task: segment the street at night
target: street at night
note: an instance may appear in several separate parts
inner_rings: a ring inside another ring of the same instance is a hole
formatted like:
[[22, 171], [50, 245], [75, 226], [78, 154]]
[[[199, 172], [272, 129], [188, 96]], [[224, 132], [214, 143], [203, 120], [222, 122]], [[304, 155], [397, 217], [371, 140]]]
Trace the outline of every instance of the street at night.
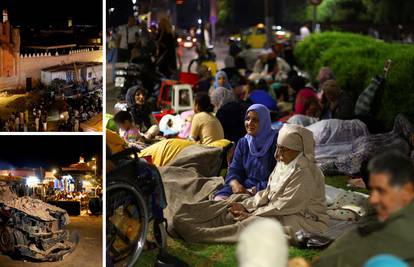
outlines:
[[[68, 8], [53, 12], [49, 11], [56, 5], [55, 1], [43, 0], [28, 4], [24, 1], [7, 1], [0, 2], [0, 9], [2, 13], [0, 26], [2, 27], [1, 35], [0, 78], [0, 131], [11, 132], [74, 132], [101, 131], [102, 111], [103, 70], [102, 65], [102, 2], [98, 0], [85, 2], [79, 1], [72, 1]], [[84, 8], [77, 8], [80, 4]]]
[[[102, 262], [102, 166], [102, 136], [0, 136], [0, 142], [7, 145], [11, 150], [0, 159], [0, 266], [59, 266], [63, 264], [67, 266], [81, 266], [86, 261], [93, 262], [92, 266], [101, 266]], [[82, 146], [87, 143], [87, 147]]]

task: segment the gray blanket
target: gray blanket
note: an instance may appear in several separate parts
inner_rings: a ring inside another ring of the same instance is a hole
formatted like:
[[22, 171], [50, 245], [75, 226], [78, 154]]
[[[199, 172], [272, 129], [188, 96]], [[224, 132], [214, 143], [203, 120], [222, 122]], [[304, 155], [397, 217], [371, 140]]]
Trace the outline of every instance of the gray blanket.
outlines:
[[[168, 206], [164, 211], [164, 215], [168, 222], [168, 229], [170, 234], [174, 237], [181, 238], [188, 242], [201, 243], [232, 243], [237, 242], [239, 234], [247, 225], [258, 217], [253, 216], [241, 222], [235, 221], [232, 215], [226, 210], [229, 203], [243, 200], [250, 195], [234, 195], [225, 201], [212, 201], [213, 193], [224, 184], [224, 178], [215, 176], [217, 175], [221, 159], [222, 150], [215, 148], [206, 148], [198, 146], [189, 146], [177, 155], [175, 159], [166, 166], [159, 168], [160, 173], [163, 181], [167, 199]], [[332, 220], [330, 226], [327, 236], [334, 239], [338, 237], [342, 232], [354, 226], [354, 223], [344, 222]]]

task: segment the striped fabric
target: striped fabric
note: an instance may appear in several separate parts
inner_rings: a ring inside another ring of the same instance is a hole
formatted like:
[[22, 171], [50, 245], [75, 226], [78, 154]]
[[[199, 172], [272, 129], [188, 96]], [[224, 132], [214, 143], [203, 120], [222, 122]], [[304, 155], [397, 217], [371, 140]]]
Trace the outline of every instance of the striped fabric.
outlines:
[[376, 93], [378, 89], [383, 82], [384, 81], [384, 77], [380, 76], [375, 76], [371, 81], [370, 83], [359, 96], [357, 101], [355, 105], [355, 110], [354, 112], [356, 116], [366, 116], [370, 115], [371, 107]]

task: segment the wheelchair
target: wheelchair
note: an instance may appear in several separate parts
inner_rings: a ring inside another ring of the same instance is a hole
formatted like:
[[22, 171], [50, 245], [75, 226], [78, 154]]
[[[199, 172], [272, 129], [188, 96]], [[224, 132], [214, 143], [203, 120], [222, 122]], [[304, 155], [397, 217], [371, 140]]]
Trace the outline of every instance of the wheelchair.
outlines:
[[130, 148], [113, 155], [109, 155], [108, 159], [116, 166], [107, 172], [106, 202], [107, 206], [106, 221], [106, 250], [107, 266], [134, 266], [137, 262], [144, 248], [148, 233], [150, 222], [153, 222], [153, 235], [160, 252], [154, 266], [187, 266], [166, 253], [165, 249], [167, 236], [166, 231], [166, 221], [163, 215], [163, 210], [167, 204], [164, 190], [160, 174], [155, 166], [147, 164], [146, 161], [138, 157], [138, 149], [134, 148]]

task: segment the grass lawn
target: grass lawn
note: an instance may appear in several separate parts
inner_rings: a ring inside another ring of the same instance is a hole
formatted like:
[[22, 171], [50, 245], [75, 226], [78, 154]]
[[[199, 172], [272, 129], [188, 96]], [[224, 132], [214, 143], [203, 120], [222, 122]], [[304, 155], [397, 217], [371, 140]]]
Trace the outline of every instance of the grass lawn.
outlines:
[[[236, 245], [214, 245], [192, 244], [179, 240], [175, 240], [171, 238], [168, 238], [167, 246], [168, 252], [184, 261], [193, 267], [228, 267], [237, 266], [236, 255]], [[310, 260], [319, 254], [319, 250], [299, 249], [292, 246], [289, 251], [289, 257], [302, 257], [308, 260]], [[135, 266], [144, 267], [153, 266], [156, 256], [157, 249], [154, 251], [144, 252]], [[330, 185], [348, 190], [347, 186], [347, 178], [344, 176], [337, 176], [333, 177], [326, 177], [326, 183]], [[363, 189], [356, 190], [363, 193], [367, 193], [367, 190]]]

